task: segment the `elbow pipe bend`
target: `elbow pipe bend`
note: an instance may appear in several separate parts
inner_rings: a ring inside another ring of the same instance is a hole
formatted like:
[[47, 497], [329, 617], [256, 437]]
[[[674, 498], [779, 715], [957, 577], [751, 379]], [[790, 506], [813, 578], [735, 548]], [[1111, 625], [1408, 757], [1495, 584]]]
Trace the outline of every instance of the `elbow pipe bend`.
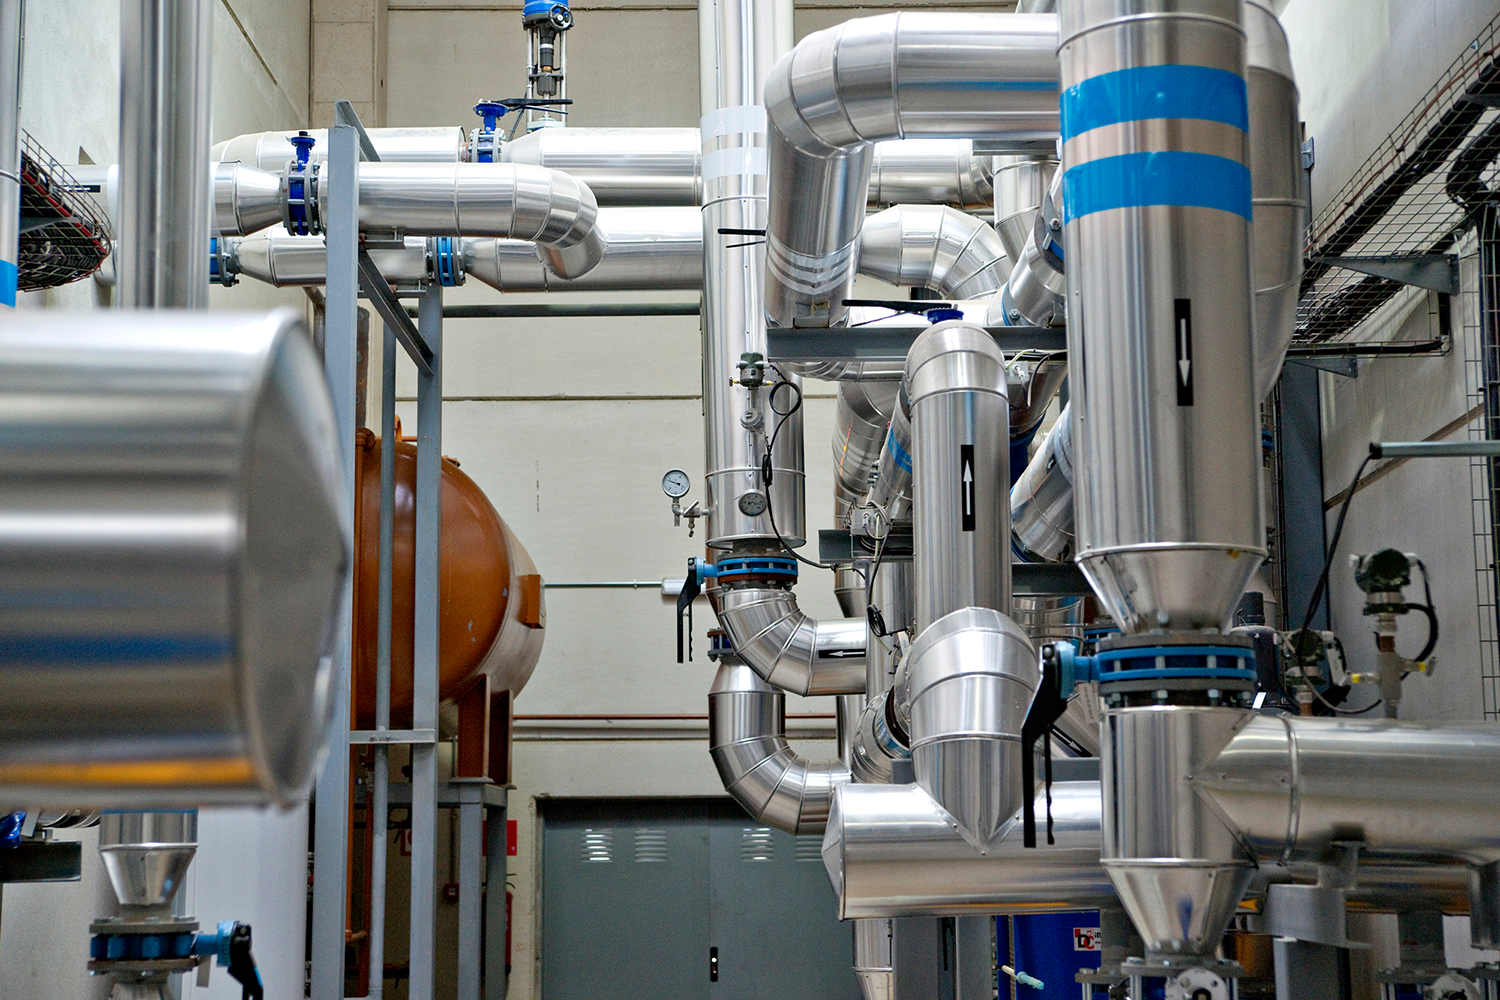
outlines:
[[748, 667], [730, 657], [722, 663], [709, 694], [710, 752], [726, 791], [756, 820], [792, 834], [822, 834], [825, 829], [835, 788], [851, 781], [849, 769], [840, 761], [811, 762], [797, 755], [790, 747], [785, 734], [785, 695], [764, 682]]
[[927, 288], [948, 299], [971, 299], [991, 296], [1003, 287], [1010, 271], [1010, 263], [998, 234], [988, 223], [958, 210], [940, 205], [898, 205], [869, 217], [863, 224], [859, 241], [858, 272], [899, 286]]
[[801, 695], [857, 694], [865, 691], [868, 625], [864, 617], [817, 621], [801, 612], [792, 591], [769, 587], [726, 588], [711, 585], [707, 592], [720, 625], [725, 629], [736, 655], [764, 681], [780, 689]]

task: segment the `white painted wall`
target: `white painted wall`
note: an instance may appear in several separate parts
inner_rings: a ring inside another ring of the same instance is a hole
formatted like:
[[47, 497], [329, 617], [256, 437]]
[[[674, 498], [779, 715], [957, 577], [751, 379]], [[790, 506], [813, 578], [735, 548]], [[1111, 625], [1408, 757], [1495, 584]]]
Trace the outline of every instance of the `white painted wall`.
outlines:
[[[201, 845], [185, 890], [187, 908], [208, 927], [222, 919], [251, 922], [269, 997], [301, 997], [303, 979], [307, 825], [305, 804], [289, 812], [208, 810], [200, 815]], [[116, 161], [119, 90], [119, 0], [27, 0], [21, 123], [61, 163]], [[309, 65], [309, 0], [214, 0], [213, 140], [262, 129], [306, 127]], [[113, 910], [113, 897], [98, 860], [96, 830], [60, 834], [84, 842], [84, 879], [77, 884], [10, 886], [4, 892], [0, 947], [0, 996], [47, 1000], [108, 996], [109, 982], [87, 976], [88, 924]], [[21, 295], [18, 308], [98, 309], [109, 301], [91, 279], [54, 289]], [[211, 292], [213, 308], [261, 309], [282, 303], [303, 310], [303, 294], [251, 285]], [[239, 987], [219, 969], [202, 997], [239, 998]]]

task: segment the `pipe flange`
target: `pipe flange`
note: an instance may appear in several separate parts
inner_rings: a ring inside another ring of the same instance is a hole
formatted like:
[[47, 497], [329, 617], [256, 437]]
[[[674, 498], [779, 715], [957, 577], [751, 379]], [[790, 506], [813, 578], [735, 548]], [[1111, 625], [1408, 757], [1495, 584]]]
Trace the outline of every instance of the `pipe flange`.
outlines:
[[282, 224], [291, 235], [320, 235], [324, 232], [319, 197], [319, 178], [322, 164], [316, 161], [301, 163], [294, 159], [288, 161], [281, 174]]
[[799, 574], [796, 559], [776, 556], [747, 556], [720, 559], [717, 563], [717, 578], [720, 586], [737, 585], [789, 587], [796, 583]]

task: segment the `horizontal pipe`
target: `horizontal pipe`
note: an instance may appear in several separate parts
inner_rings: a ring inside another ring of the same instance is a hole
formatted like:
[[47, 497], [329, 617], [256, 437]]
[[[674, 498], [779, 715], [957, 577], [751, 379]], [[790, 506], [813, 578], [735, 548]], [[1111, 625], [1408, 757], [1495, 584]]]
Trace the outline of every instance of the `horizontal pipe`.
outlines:
[[531, 243], [519, 240], [464, 240], [464, 268], [468, 274], [502, 292], [669, 290], [697, 291], [703, 287], [702, 214], [692, 207], [613, 207], [600, 209], [593, 225], [603, 251], [597, 264], [584, 273], [569, 279], [560, 275], [550, 256]]
[[1500, 441], [1476, 441], [1450, 442], [1379, 442], [1370, 444], [1370, 456], [1375, 459], [1430, 457], [1500, 457]]
[[998, 235], [990, 225], [974, 216], [942, 205], [899, 205], [865, 218], [859, 237], [858, 272], [899, 286], [926, 288], [947, 299], [981, 298], [995, 293], [1003, 286], [1011, 265]]
[[[456, 127], [439, 127], [366, 128], [366, 132], [382, 163], [452, 163], [462, 160], [465, 142], [464, 130]], [[280, 172], [296, 154], [290, 140], [295, 133], [291, 129], [241, 135], [214, 145], [211, 159], [216, 162], [237, 162], [265, 171]], [[315, 140], [309, 158], [315, 162], [325, 161], [328, 151], [327, 129], [313, 129], [308, 134]]]
[[809, 762], [792, 751], [785, 734], [785, 694], [767, 684], [748, 667], [728, 659], [722, 661], [709, 694], [710, 752], [727, 792], [756, 820], [793, 834], [823, 833], [834, 788], [850, 782], [850, 771], [841, 761]]
[[[699, 303], [644, 303], [598, 303], [564, 304], [535, 303], [510, 305], [506, 304], [489, 304], [444, 306], [443, 318], [471, 319], [492, 318], [557, 318], [698, 316]], [[409, 309], [409, 314], [415, 316], [417, 311]]]
[[725, 628], [735, 653], [767, 683], [799, 695], [864, 693], [868, 627], [865, 618], [814, 620], [801, 612], [792, 591], [771, 587], [744, 587], [733, 589], [712, 585], [707, 592], [720, 624]]

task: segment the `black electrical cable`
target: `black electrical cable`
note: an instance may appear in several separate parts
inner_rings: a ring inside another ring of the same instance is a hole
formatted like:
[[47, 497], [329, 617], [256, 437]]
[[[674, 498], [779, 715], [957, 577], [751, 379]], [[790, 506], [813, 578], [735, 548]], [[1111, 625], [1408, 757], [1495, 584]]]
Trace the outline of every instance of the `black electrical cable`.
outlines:
[[1438, 619], [1432, 596], [1428, 574], [1425, 565], [1421, 560], [1417, 558], [1416, 563], [1422, 574], [1426, 605], [1410, 604], [1406, 606], [1408, 611], [1415, 610], [1423, 612], [1429, 622], [1429, 633], [1427, 641], [1422, 650], [1415, 659], [1419, 662], [1426, 662], [1433, 652], [1439, 639], [1439, 628]]
[[[778, 419], [768, 442], [761, 466], [762, 483], [765, 489], [766, 509], [773, 532], [778, 542], [785, 552], [801, 563], [817, 569], [832, 570], [837, 568], [830, 564], [823, 564], [806, 558], [795, 551], [785, 540], [776, 524], [772, 502], [773, 463], [772, 458], [775, 443], [786, 420], [798, 412], [802, 406], [803, 396], [800, 387], [783, 376], [783, 380], [772, 385], [769, 391], [768, 403], [772, 412]], [[790, 387], [796, 395], [795, 403], [784, 413], [776, 408], [776, 391], [784, 387]]]

